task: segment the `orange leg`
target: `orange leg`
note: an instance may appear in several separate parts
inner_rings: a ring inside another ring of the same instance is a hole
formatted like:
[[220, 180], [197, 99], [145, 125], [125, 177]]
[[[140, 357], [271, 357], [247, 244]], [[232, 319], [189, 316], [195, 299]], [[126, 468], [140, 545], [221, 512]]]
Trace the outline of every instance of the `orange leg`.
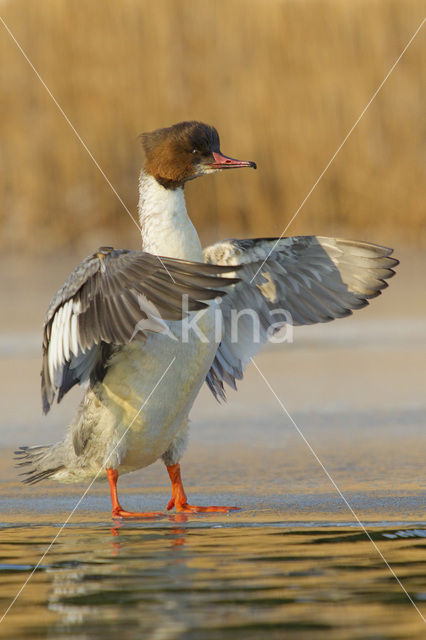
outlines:
[[164, 516], [164, 514], [157, 512], [150, 512], [144, 513], [134, 512], [130, 512], [122, 509], [118, 499], [117, 491], [118, 471], [110, 468], [106, 470], [110, 486], [112, 506], [112, 513], [113, 517], [130, 518], [155, 518], [159, 516]]
[[215, 506], [202, 507], [200, 506], [189, 505], [187, 499], [181, 477], [180, 465], [178, 464], [167, 466], [167, 468], [172, 484], [172, 498], [169, 502], [167, 508], [170, 511], [174, 506], [178, 512], [198, 513], [217, 512], [225, 513], [240, 509], [237, 507]]

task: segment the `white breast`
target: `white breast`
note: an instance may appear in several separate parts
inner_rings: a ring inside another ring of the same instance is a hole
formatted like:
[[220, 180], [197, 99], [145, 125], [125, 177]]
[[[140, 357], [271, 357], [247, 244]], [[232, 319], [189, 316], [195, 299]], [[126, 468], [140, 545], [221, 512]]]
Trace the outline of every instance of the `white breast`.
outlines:
[[173, 190], [162, 187], [153, 177], [142, 172], [140, 178], [140, 189], [139, 212], [143, 250], [160, 255], [204, 262], [201, 244], [197, 233], [187, 213], [185, 202], [183, 186]]

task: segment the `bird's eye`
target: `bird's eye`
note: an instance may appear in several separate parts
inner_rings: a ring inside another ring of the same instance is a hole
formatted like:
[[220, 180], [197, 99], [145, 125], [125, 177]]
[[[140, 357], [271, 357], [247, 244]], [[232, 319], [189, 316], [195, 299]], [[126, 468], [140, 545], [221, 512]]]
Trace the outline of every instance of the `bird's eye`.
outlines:
[[199, 152], [199, 150], [195, 148], [192, 150], [193, 155], [194, 154], [198, 154]]

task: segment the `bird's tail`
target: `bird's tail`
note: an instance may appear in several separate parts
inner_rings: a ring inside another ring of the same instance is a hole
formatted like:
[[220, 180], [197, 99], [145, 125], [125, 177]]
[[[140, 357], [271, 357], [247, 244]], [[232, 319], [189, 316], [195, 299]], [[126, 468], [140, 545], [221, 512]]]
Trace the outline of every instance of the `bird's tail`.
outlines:
[[46, 479], [50, 478], [65, 467], [61, 459], [61, 451], [59, 443], [54, 445], [36, 446], [21, 446], [15, 453], [16, 466], [21, 467], [29, 467], [19, 475], [25, 476], [22, 482], [26, 484], [34, 484]]

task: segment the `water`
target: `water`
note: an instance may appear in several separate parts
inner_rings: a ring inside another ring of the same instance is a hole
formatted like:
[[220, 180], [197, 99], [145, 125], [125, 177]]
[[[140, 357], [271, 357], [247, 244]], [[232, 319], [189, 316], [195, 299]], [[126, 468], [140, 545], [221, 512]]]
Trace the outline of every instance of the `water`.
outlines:
[[[70, 524], [65, 528], [0, 626], [0, 636], [11, 639], [26, 638], [120, 639], [245, 640], [263, 638], [333, 639], [350, 638], [425, 638], [424, 623], [366, 536], [354, 526], [310, 526], [240, 522], [236, 527], [232, 517], [217, 520], [211, 516], [188, 520], [175, 515], [165, 523]], [[27, 526], [8, 525], [1, 529], [0, 599], [3, 609], [7, 606], [58, 531], [58, 527], [47, 525]], [[426, 598], [425, 527], [385, 527], [376, 525], [368, 527], [375, 541], [419, 607], [423, 605]]]

